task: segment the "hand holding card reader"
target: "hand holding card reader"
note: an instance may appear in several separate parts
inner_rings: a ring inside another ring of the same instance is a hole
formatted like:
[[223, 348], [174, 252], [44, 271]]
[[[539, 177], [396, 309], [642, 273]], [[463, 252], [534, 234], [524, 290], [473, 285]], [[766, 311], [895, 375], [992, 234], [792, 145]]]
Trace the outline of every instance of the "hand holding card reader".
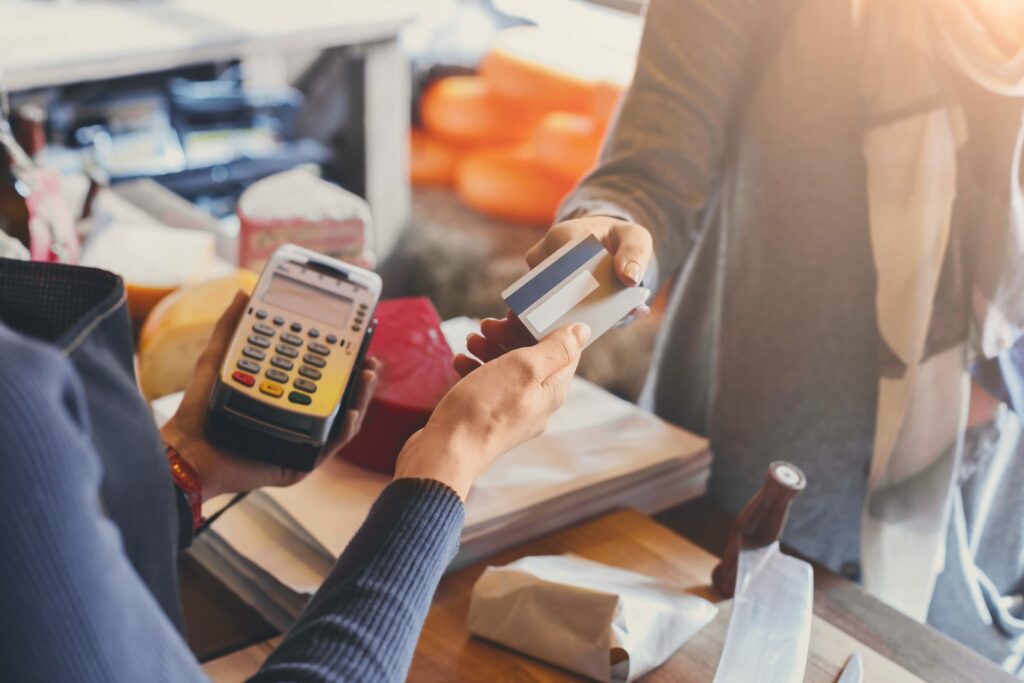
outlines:
[[377, 274], [288, 243], [277, 249], [268, 261], [232, 339], [210, 397], [207, 430], [209, 440], [243, 455], [296, 470], [311, 471], [326, 445], [343, 423], [348, 404], [356, 392], [357, 378], [376, 323], [373, 317], [383, 284]]

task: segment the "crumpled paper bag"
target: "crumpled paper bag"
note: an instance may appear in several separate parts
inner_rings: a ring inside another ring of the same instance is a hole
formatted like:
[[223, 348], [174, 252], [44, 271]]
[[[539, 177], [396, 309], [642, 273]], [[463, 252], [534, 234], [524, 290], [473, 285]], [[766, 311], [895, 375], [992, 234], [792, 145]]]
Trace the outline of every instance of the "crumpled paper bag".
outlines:
[[571, 555], [527, 557], [502, 567], [489, 567], [474, 586], [467, 622], [470, 633], [604, 683], [627, 683], [660, 665], [693, 635], [713, 619], [719, 609], [712, 603], [648, 576], [604, 565]]

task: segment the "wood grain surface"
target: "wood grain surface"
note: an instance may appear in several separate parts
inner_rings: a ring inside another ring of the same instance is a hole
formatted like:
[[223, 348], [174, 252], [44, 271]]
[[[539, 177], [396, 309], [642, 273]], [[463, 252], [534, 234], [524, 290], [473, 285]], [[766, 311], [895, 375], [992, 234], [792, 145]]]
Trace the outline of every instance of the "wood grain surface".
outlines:
[[[527, 555], [574, 553], [599, 562], [649, 574], [721, 603], [722, 610], [713, 622], [684, 645], [670, 660], [642, 679], [646, 683], [710, 683], [721, 652], [730, 611], [730, 602], [718, 600], [709, 587], [709, 579], [716, 557], [639, 512], [623, 510], [537, 540], [445, 577], [440, 585], [415, 654], [408, 680], [413, 683], [460, 682], [507, 683], [581, 681], [579, 677], [469, 635], [464, 626], [472, 586], [487, 565], [501, 565]], [[821, 618], [815, 617], [805, 683], [834, 683], [846, 659], [855, 650], [860, 652], [865, 664], [865, 680], [892, 683], [918, 682], [919, 678]], [[256, 669], [273, 647], [273, 640], [206, 664], [207, 674], [220, 683], [240, 681]]]

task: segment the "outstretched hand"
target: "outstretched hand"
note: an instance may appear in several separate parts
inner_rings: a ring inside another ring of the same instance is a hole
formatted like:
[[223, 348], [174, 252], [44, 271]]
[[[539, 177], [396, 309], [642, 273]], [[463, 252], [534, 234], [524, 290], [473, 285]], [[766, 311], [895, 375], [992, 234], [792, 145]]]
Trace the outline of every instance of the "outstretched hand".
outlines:
[[[640, 285], [652, 258], [652, 239], [648, 230], [640, 225], [605, 216], [589, 216], [562, 222], [551, 227], [542, 239], [529, 250], [526, 256], [527, 263], [532, 269], [564, 245], [583, 235], [592, 234], [597, 237], [613, 256], [614, 271], [621, 282], [630, 287]], [[511, 311], [504, 318], [482, 320], [480, 334], [471, 334], [467, 340], [467, 348], [474, 358], [461, 353], [455, 360], [455, 370], [464, 377], [485, 363], [513, 350], [536, 344], [535, 339]], [[645, 304], [633, 310], [625, 322], [651, 312]]]
[[532, 269], [564, 245], [585, 234], [593, 234], [613, 256], [614, 272], [625, 286], [639, 286], [653, 255], [653, 242], [650, 232], [641, 225], [606, 216], [587, 216], [561, 222], [551, 227], [542, 239], [527, 252], [526, 261]]
[[474, 357], [459, 353], [454, 360], [454, 367], [459, 374], [464, 377], [484, 363], [494, 360], [511, 351], [537, 344], [538, 343], [511, 310], [504, 319], [483, 319], [480, 333], [471, 333], [467, 339], [467, 349]]
[[410, 438], [399, 457], [396, 468], [396, 478], [431, 478], [445, 483], [465, 499], [474, 481], [496, 458], [520, 443], [542, 433], [552, 413], [563, 403], [583, 349], [590, 336], [590, 329], [581, 323], [561, 328], [534, 345], [512, 350], [480, 366], [457, 383], [439, 403], [425, 427]]

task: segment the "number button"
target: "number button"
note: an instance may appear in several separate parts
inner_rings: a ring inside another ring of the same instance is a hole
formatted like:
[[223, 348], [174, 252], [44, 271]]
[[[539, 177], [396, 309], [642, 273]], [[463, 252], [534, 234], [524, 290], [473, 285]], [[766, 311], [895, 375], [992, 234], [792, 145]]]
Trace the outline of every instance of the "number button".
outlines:
[[243, 358], [238, 361], [237, 365], [240, 369], [250, 373], [258, 373], [260, 370], [260, 365], [254, 361], [244, 358]]
[[276, 348], [277, 353], [284, 357], [291, 358], [296, 358], [298, 355], [298, 351], [293, 347], [286, 344], [279, 344]]
[[249, 346], [243, 348], [242, 354], [247, 357], [259, 361], [263, 360], [266, 356], [265, 352], [259, 349]]
[[312, 380], [319, 380], [322, 376], [320, 371], [308, 366], [303, 365], [298, 368], [298, 373], [302, 376]]
[[255, 378], [251, 375], [244, 372], [239, 371], [235, 371], [232, 375], [232, 379], [241, 384], [248, 387], [252, 387], [255, 382]]
[[309, 347], [310, 351], [317, 354], [322, 356], [326, 356], [330, 354], [330, 348], [319, 343], [315, 342], [310, 342]]
[[270, 361], [272, 365], [278, 368], [285, 370], [291, 370], [295, 365], [289, 360], [285, 358], [278, 356], [273, 356]]
[[248, 343], [254, 346], [262, 348], [269, 348], [271, 344], [270, 340], [262, 335], [256, 334], [252, 334], [247, 339]]
[[266, 373], [267, 377], [277, 382], [284, 383], [288, 382], [288, 375], [281, 371], [273, 368], [269, 368]]
[[300, 378], [296, 378], [294, 381], [294, 386], [302, 391], [306, 392], [311, 394], [315, 392], [317, 387], [314, 383], [306, 379]]
[[301, 405], [307, 405], [311, 404], [312, 400], [311, 396], [296, 391], [292, 391], [289, 395], [289, 401]]
[[262, 335], [269, 337], [273, 337], [277, 332], [271, 327], [263, 323], [256, 323], [253, 327], [254, 331]]
[[289, 333], [284, 333], [281, 337], [282, 341], [295, 346], [300, 346], [303, 344], [303, 340], [299, 337], [293, 334]]
[[283, 388], [278, 384], [267, 381], [262, 381], [259, 388], [261, 392], [272, 397], [277, 398], [282, 396], [284, 392]]
[[318, 368], [322, 368], [326, 365], [326, 361], [322, 357], [312, 354], [305, 354], [303, 357], [303, 361], [307, 364]]

